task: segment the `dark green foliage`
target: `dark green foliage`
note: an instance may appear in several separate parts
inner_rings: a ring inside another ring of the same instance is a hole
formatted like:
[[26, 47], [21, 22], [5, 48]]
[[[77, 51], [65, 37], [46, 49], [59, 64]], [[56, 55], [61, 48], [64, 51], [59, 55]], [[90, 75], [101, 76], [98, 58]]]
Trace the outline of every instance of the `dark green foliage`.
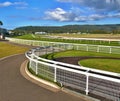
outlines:
[[4, 22], [0, 21], [0, 25], [3, 25], [3, 23]]
[[3, 33], [5, 35], [9, 35], [8, 31], [6, 29], [0, 28], [0, 33]]
[[119, 34], [120, 32], [120, 24], [113, 24], [109, 25], [74, 25], [58, 26], [29, 26], [21, 27], [14, 29], [14, 32], [18, 32], [29, 33], [41, 32], [54, 33], [69, 33], [67, 32], [72, 33], [78, 33], [76, 32], [86, 33], [101, 34], [112, 34], [110, 33], [115, 34]]

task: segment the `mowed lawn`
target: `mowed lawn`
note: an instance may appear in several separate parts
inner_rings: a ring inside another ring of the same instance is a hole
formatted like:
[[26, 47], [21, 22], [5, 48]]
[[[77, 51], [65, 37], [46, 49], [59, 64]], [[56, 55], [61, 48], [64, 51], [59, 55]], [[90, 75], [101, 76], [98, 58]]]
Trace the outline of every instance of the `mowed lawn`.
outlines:
[[91, 52], [82, 51], [76, 50], [67, 50], [69, 51], [57, 52], [59, 53], [54, 53], [54, 58], [63, 57], [68, 57], [81, 56], [97, 56], [110, 57], [120, 58], [120, 54], [113, 54], [105, 53]]
[[15, 54], [25, 53], [29, 48], [21, 46], [19, 46], [11, 44], [4, 42], [0, 42], [0, 58], [4, 57]]
[[[75, 34], [68, 34], [70, 35], [64, 34], [51, 34], [53, 35], [50, 34], [48, 35], [49, 37], [46, 37], [46, 35], [40, 35], [26, 34], [27, 35], [18, 36], [14, 37], [20, 39], [35, 40], [43, 41], [56, 42], [70, 43], [81, 44], [89, 44], [100, 45], [115, 46], [120, 46], [120, 44], [116, 41], [111, 41], [110, 43], [107, 41], [103, 41], [95, 40], [97, 41], [89, 40], [77, 40], [69, 39], [71, 40], [64, 38], [60, 38], [63, 37], [67, 37], [82, 38], [108, 38], [119, 39], [120, 37], [120, 35], [119, 34], [115, 35], [105, 34], [100, 35], [102, 34], [86, 34], [88, 35], [84, 34], [86, 35], [82, 34], [83, 35], [79, 34], [81, 35], [77, 34], [79, 35]], [[57, 38], [48, 38], [51, 37], [52, 36], [61, 36]]]
[[85, 59], [87, 60], [83, 60], [79, 61], [79, 65], [80, 64], [83, 66], [96, 69], [104, 70], [113, 72], [120, 73], [120, 60], [106, 59]]
[[53, 34], [53, 36], [59, 36], [64, 37], [68, 37], [81, 38], [104, 38], [115, 39], [119, 39], [120, 38], [120, 34]]
[[[98, 69], [112, 72], [120, 73], [120, 60], [114, 59], [85, 59], [87, 60], [82, 60], [78, 62], [80, 65], [90, 68]], [[110, 58], [108, 57], [120, 58], [120, 54], [112, 54], [102, 53], [92, 52], [78, 51], [74, 50], [70, 50], [68, 51], [60, 52], [52, 54], [50, 54], [46, 56], [43, 56], [48, 58], [50, 58], [48, 59], [63, 57], [74, 57], [83, 56], [81, 57], [85, 56], [89, 56], [92, 57], [90, 56], [99, 57], [97, 56], [102, 57], [106, 57]]]

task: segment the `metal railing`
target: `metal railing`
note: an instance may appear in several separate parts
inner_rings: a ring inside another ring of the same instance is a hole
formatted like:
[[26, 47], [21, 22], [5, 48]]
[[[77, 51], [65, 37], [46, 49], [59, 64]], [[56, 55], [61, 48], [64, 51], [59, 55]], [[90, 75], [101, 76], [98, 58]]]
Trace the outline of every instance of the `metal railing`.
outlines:
[[118, 46], [110, 46], [98, 45], [84, 44], [79, 44], [65, 43], [56, 42], [42, 41], [29, 40], [17, 39], [13, 38], [9, 38], [7, 37], [6, 39], [12, 42], [19, 43], [20, 44], [24, 44], [34, 46], [42, 46], [40, 47], [45, 46], [56, 46], [60, 48], [71, 49], [77, 50], [88, 51], [98, 52], [105, 53], [116, 54], [120, 54], [120, 47]]
[[36, 73], [35, 74], [48, 79], [54, 82], [58, 82], [62, 86], [64, 86], [79, 92], [83, 92], [87, 95], [95, 95], [100, 96], [107, 100], [118, 101], [120, 100], [120, 74], [118, 73], [114, 73], [100, 70], [92, 69], [85, 67], [73, 65], [45, 59], [40, 57], [39, 56], [50, 53], [58, 52], [59, 51], [72, 49], [79, 50], [88, 51], [99, 52], [116, 54], [120, 54], [120, 47], [110, 46], [95, 45], [81, 44], [62, 43], [56, 42], [38, 41], [28, 40], [16, 39], [10, 38], [6, 38], [9, 40], [16, 43], [23, 44], [38, 46], [42, 46], [41, 47], [33, 49], [32, 50], [27, 52], [26, 55], [30, 62], [29, 65], [29, 69]]
[[58, 47], [54, 46], [44, 47], [40, 47], [32, 50], [26, 53], [26, 57], [30, 60], [29, 68], [33, 70], [35, 73], [35, 74], [48, 79], [54, 82], [57, 82], [63, 86], [67, 87], [76, 91], [85, 92], [86, 95], [93, 95], [103, 97], [107, 101], [108, 99], [114, 101], [119, 101], [120, 97], [120, 74], [118, 73], [114, 73], [100, 70], [92, 69], [86, 67], [78, 66], [70, 64], [54, 61], [46, 59], [39, 57], [39, 56], [50, 53], [61, 51], [65, 50], [64, 45], [63, 45], [62, 49]]

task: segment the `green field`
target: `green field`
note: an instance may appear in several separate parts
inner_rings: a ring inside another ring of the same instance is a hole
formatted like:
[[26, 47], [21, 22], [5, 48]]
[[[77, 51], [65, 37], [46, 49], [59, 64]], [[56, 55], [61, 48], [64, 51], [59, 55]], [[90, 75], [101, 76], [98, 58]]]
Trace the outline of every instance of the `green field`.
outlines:
[[29, 48], [24, 47], [20, 46], [18, 46], [11, 44], [3, 42], [0, 42], [0, 58], [4, 57], [15, 54], [25, 53]]
[[120, 60], [108, 59], [85, 59], [87, 60], [83, 60], [79, 61], [79, 64], [86, 67], [98, 69], [103, 70], [109, 71], [113, 72], [120, 73]]
[[112, 39], [120, 39], [120, 34], [76, 34], [72, 33], [74, 34], [51, 34], [54, 36], [60, 36], [61, 38], [61, 36], [65, 37], [69, 37], [80, 38], [99, 38]]
[[[58, 38], [51, 38], [53, 39], [49, 38], [45, 38], [45, 35], [40, 35], [26, 34], [26, 35], [14, 37], [17, 38], [21, 39], [34, 40], [44, 41], [57, 42], [71, 43], [84, 44], [89, 44], [100, 45], [115, 46], [120, 46], [120, 44], [116, 41], [111, 41], [111, 43], [110, 43], [107, 41], [100, 41], [86, 40], [73, 40]], [[81, 36], [81, 37], [86, 36], [87, 36], [87, 39], [89, 37], [90, 39], [93, 35], [95, 37], [96, 36], [98, 38], [106, 38], [104, 37], [108, 35], [105, 34], [101, 35], [102, 36], [94, 34], [90, 35], [89, 34], [87, 35], [81, 35]], [[113, 35], [114, 38], [118, 39], [120, 35]], [[72, 36], [72, 35], [69, 35], [65, 34], [68, 38], [69, 37]], [[73, 36], [77, 36], [76, 37], [78, 36], [79, 38], [80, 35], [74, 35], [73, 33]], [[57, 34], [61, 36], [62, 36], [61, 34]], [[64, 36], [64, 33], [63, 35]]]
[[[98, 69], [108, 71], [119, 73], [120, 73], [120, 60], [110, 59], [85, 59], [87, 60], [83, 60], [79, 61], [79, 64], [84, 65], [82, 66]], [[71, 57], [86, 56], [91, 56], [98, 57], [96, 56], [107, 57], [111, 57], [120, 58], [120, 54], [118, 55], [114, 54], [100, 53], [88, 52], [80, 51], [70, 50], [68, 51], [60, 52], [52, 54], [45, 55], [42, 57], [50, 59], [62, 57]]]
[[115, 57], [120, 58], [120, 54], [112, 54], [104, 53], [90, 52], [81, 51], [73, 50], [68, 50], [70, 51], [65, 51], [56, 53], [55, 52], [53, 57], [55, 58], [62, 57], [68, 57], [81, 56], [98, 56], [111, 57]]

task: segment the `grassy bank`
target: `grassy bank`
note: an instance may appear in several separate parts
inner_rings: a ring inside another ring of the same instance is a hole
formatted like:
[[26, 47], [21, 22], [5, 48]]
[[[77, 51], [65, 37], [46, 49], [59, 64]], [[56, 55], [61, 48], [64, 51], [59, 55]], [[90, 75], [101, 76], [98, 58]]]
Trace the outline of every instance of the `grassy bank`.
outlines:
[[55, 52], [53, 57], [55, 58], [62, 57], [68, 57], [81, 56], [98, 56], [111, 57], [116, 57], [120, 58], [120, 54], [112, 54], [104, 53], [90, 52], [81, 51], [75, 50], [68, 50], [70, 51], [65, 51], [56, 53]]
[[120, 67], [119, 69], [120, 65], [120, 60], [106, 59], [85, 59], [87, 60], [83, 60], [79, 61], [79, 65], [80, 63], [81, 65], [86, 67], [98, 69], [103, 70], [109, 71], [113, 72], [120, 73]]
[[81, 38], [99, 38], [112, 39], [120, 39], [120, 34], [53, 34], [53, 36], [58, 36], [62, 37], [60, 36], [64, 37], [68, 37]]
[[[34, 40], [44, 41], [55, 42], [60, 42], [69, 43], [84, 44], [89, 44], [100, 45], [115, 46], [120, 46], [120, 44], [116, 41], [111, 41], [111, 43], [110, 43], [107, 41], [101, 41], [97, 40], [99, 41], [87, 40], [72, 40], [60, 38], [52, 38], [46, 37], [45, 39], [45, 35], [38, 35], [26, 34], [26, 35], [14, 37], [17, 38], [21, 39]], [[89, 33], [88, 36], [86, 34], [87, 38], [90, 38], [94, 35], [95, 38], [95, 36], [98, 38], [105, 38], [104, 35], [101, 35], [101, 37], [97, 37], [100, 35], [93, 34], [89, 36]], [[72, 35], [68, 35], [66, 34], [64, 35], [63, 33], [63, 36], [67, 37], [71, 37]], [[114, 36], [117, 40], [119, 37], [119, 35], [117, 36], [118, 35]], [[78, 39], [79, 35], [74, 35], [72, 36], [76, 36]], [[85, 35], [80, 36], [83, 37]], [[60, 36], [62, 36], [61, 34]]]
[[15, 54], [25, 53], [29, 48], [21, 46], [19, 46], [7, 43], [3, 42], [0, 42], [0, 58], [4, 57]]
[[[79, 61], [79, 64], [84, 65], [82, 66], [98, 69], [108, 71], [119, 73], [120, 73], [120, 67], [119, 69], [120, 64], [120, 60], [110, 59], [85, 59], [87, 60], [83, 60]], [[73, 50], [69, 50], [69, 51], [60, 52], [52, 54], [49, 54], [42, 57], [44, 57], [50, 59], [62, 57], [73, 57], [86, 56], [99, 57], [97, 56], [102, 57], [106, 57], [110, 58], [108, 57], [120, 58], [120, 54], [116, 54], [118, 55], [114, 54], [100, 53], [91, 52], [77, 51]]]

